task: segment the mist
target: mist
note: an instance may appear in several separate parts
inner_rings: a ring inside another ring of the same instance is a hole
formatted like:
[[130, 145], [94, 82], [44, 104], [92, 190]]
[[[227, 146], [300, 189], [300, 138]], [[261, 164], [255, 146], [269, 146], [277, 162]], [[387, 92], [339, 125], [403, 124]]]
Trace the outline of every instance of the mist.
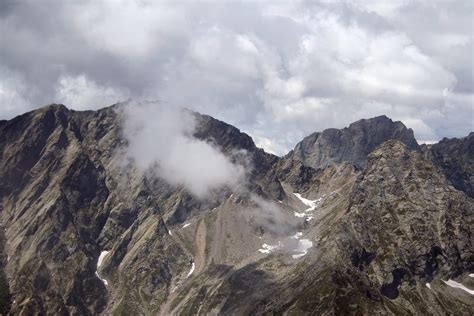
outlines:
[[252, 215], [255, 222], [265, 228], [267, 232], [274, 236], [288, 236], [295, 233], [302, 225], [304, 221], [300, 218], [295, 217], [291, 211], [291, 213], [284, 209], [276, 202], [264, 199], [256, 194], [251, 194], [251, 199], [256, 206], [255, 208], [250, 208], [249, 210]]
[[194, 116], [190, 111], [158, 102], [128, 102], [123, 108], [121, 113], [123, 120], [123, 134], [128, 143], [125, 154], [126, 159], [131, 162], [141, 172], [162, 177], [170, 184], [176, 186], [183, 186], [191, 193], [201, 199], [208, 197], [212, 192], [223, 187], [234, 189], [245, 182], [245, 168], [241, 165], [232, 162], [215, 146], [205, 141], [197, 139], [192, 136], [197, 124]]

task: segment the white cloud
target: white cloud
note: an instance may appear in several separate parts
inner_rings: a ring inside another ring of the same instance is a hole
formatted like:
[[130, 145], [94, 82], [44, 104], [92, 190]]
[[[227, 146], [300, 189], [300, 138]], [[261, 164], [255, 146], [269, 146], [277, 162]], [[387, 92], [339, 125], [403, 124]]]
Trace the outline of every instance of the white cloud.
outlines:
[[353, 1], [354, 5], [359, 8], [366, 11], [375, 13], [381, 16], [388, 18], [394, 18], [398, 14], [400, 9], [410, 3], [410, 0], [385, 1], [369, 0], [357, 0]]
[[236, 42], [237, 40], [237, 46], [242, 50], [245, 52], [252, 54], [258, 54], [259, 52], [257, 48], [253, 42], [252, 42], [248, 36], [244, 35], [237, 35]]
[[74, 16], [75, 25], [88, 44], [96, 49], [104, 50], [112, 54], [118, 54], [128, 59], [144, 59], [164, 47], [170, 36], [180, 36], [182, 26], [187, 24], [183, 12], [179, 6], [170, 6], [156, 2], [115, 0], [117, 1], [100, 1], [87, 5], [85, 10], [82, 4], [71, 5], [71, 10], [76, 8], [77, 12]]
[[17, 73], [13, 72], [6, 68], [0, 66], [0, 120], [2, 116], [9, 117], [15, 114], [19, 114], [21, 111], [25, 111], [29, 109], [30, 105], [28, 101], [27, 96], [32, 93], [32, 91], [28, 91], [28, 87], [21, 75]]
[[56, 92], [56, 102], [65, 104], [74, 109], [81, 110], [96, 109], [116, 103], [125, 101], [129, 98], [129, 94], [125, 91], [116, 88], [99, 86], [98, 84], [90, 80], [84, 75], [80, 75], [76, 77], [65, 76], [60, 78], [58, 84]]
[[436, 138], [436, 135], [432, 128], [429, 127], [422, 119], [412, 118], [405, 118], [400, 120], [407, 126], [409, 126], [415, 131], [416, 131], [415, 137], [422, 143], [429, 142]]
[[154, 172], [168, 181], [171, 185], [182, 185], [198, 197], [205, 198], [213, 191], [225, 186], [235, 189], [240, 185], [244, 184], [245, 176], [245, 171], [243, 166], [232, 163], [223, 153], [209, 143], [197, 139], [192, 136], [196, 123], [193, 116], [187, 112], [175, 107], [167, 107], [162, 104], [154, 102], [148, 102], [140, 104], [131, 103], [126, 106], [123, 113], [124, 117], [124, 133], [128, 141], [128, 147], [126, 152], [127, 158], [132, 160], [135, 166], [142, 172]]

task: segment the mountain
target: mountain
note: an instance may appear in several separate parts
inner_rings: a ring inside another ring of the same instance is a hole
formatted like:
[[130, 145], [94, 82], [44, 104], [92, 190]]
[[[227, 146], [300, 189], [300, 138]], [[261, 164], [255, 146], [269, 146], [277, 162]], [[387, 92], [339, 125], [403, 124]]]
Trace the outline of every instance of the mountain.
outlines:
[[473, 214], [473, 133], [462, 139], [444, 139], [439, 144], [418, 146], [410, 129], [385, 117], [358, 121], [341, 130], [331, 129], [308, 136], [284, 157], [274, 156], [256, 147], [251, 137], [232, 126], [206, 115], [192, 113], [197, 124], [192, 137], [212, 145], [231, 160], [237, 159], [235, 153], [244, 153], [249, 167], [246, 183], [240, 189], [224, 187], [205, 198], [197, 198], [183, 186], [170, 184], [162, 176], [139, 172], [131, 163], [124, 163], [123, 152], [129, 144], [123, 133], [122, 104], [95, 111], [76, 112], [61, 105], [51, 105], [0, 123], [0, 215], [2, 230], [0, 236], [0, 313], [4, 314], [117, 315], [142, 314], [384, 314], [472, 314], [474, 281]]
[[400, 122], [394, 122], [386, 116], [380, 116], [367, 120], [363, 119], [349, 125], [350, 126], [340, 130], [333, 128], [311, 134], [298, 143], [293, 151], [289, 153], [289, 158], [300, 161], [306, 165], [316, 169], [323, 168], [331, 164], [344, 162], [348, 162], [360, 168], [364, 168], [367, 155], [379, 145], [389, 139], [396, 139], [402, 142], [411, 148], [416, 149], [419, 147], [414, 137], [413, 131], [407, 128]]

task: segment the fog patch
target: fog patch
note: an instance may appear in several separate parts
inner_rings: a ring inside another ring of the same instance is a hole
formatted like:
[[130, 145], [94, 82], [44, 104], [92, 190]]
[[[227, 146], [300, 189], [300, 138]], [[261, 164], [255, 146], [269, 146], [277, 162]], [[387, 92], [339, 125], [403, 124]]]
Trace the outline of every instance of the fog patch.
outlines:
[[213, 145], [205, 141], [197, 139], [192, 136], [197, 126], [195, 117], [191, 111], [157, 102], [129, 102], [122, 107], [121, 112], [123, 120], [123, 133], [128, 145], [125, 151], [125, 159], [141, 172], [164, 178], [170, 184], [176, 186], [183, 186], [198, 198], [205, 198], [212, 192], [222, 187], [236, 188], [245, 181], [244, 167], [238, 164], [233, 163]]
[[255, 207], [249, 209], [249, 211], [252, 215], [253, 220], [256, 225], [263, 227], [266, 232], [274, 236], [286, 237], [293, 233], [302, 225], [303, 221], [300, 219], [294, 217], [293, 214], [284, 209], [277, 203], [263, 198], [255, 194], [251, 194], [251, 199], [254, 203]]

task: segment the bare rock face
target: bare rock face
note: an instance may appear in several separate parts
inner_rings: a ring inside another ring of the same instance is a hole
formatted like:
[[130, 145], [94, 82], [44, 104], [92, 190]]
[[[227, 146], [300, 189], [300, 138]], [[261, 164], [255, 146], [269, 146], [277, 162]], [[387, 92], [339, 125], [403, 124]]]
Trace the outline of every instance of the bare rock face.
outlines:
[[52, 105], [0, 123], [0, 314], [120, 315], [141, 314], [374, 314], [446, 314], [469, 315], [474, 307], [471, 294], [442, 282], [452, 279], [473, 290], [474, 280], [468, 274], [474, 272], [472, 174], [472, 134], [464, 139], [445, 140], [421, 151], [408, 128], [385, 117], [359, 121], [342, 130], [328, 130], [310, 135], [285, 157], [276, 157], [256, 147], [251, 137], [232, 126], [208, 116], [195, 113], [197, 126], [193, 136], [210, 143], [233, 161], [244, 157], [250, 170], [244, 187], [234, 191], [225, 187], [208, 198], [198, 199], [181, 186], [171, 185], [159, 176], [137, 172], [133, 165], [124, 164], [121, 154], [127, 143], [122, 134], [120, 105], [93, 111], [77, 112], [60, 105]]
[[[351, 203], [346, 215], [340, 224], [342, 237], [338, 242], [345, 257], [346, 267], [349, 258], [352, 265], [347, 276], [357, 279], [356, 291], [368, 293], [367, 298], [375, 298], [385, 304], [385, 308], [397, 314], [413, 313], [418, 314], [428, 311], [434, 314], [439, 313], [438, 308], [444, 308], [443, 313], [469, 313], [470, 305], [468, 300], [459, 300], [458, 305], [431, 306], [431, 290], [418, 285], [432, 282], [439, 277], [446, 280], [474, 270], [474, 247], [472, 238], [474, 201], [463, 193], [448, 185], [448, 181], [432, 162], [426, 159], [417, 151], [413, 151], [399, 141], [391, 140], [377, 148], [369, 155], [366, 169], [360, 176], [352, 192]], [[349, 299], [352, 293], [344, 293]], [[443, 288], [438, 291], [450, 291]]]
[[438, 165], [451, 183], [455, 188], [464, 192], [471, 197], [474, 197], [474, 133], [472, 132], [466, 137], [449, 139], [445, 138], [438, 143], [424, 148], [424, 152]]
[[401, 122], [394, 122], [385, 116], [381, 116], [370, 119], [358, 121], [343, 129], [328, 129], [321, 132], [314, 133], [304, 138], [301, 142], [297, 144], [294, 150], [287, 155], [292, 159], [300, 161], [305, 165], [316, 169], [323, 168], [331, 164], [344, 162], [348, 162], [360, 168], [365, 166], [367, 155], [380, 144], [390, 139], [396, 139], [401, 141], [411, 148], [417, 149], [418, 145], [411, 129], [407, 129]]
[[[67, 109], [63, 106], [56, 105], [26, 114], [3, 125], [1, 131], [2, 157], [0, 170], [0, 190], [3, 204], [2, 219], [5, 230], [7, 257], [6, 272], [10, 278], [10, 291], [15, 294], [12, 313], [22, 311], [26, 313], [47, 312], [62, 314], [69, 310], [81, 313], [100, 311], [106, 300], [101, 294], [101, 284], [93, 276], [94, 254], [97, 250], [96, 240], [106, 217], [101, 211], [109, 194], [105, 181], [106, 179], [104, 167], [96, 164], [83, 148], [81, 132]], [[71, 310], [66, 305], [72, 305]], [[20, 306], [19, 302], [26, 302]]]

